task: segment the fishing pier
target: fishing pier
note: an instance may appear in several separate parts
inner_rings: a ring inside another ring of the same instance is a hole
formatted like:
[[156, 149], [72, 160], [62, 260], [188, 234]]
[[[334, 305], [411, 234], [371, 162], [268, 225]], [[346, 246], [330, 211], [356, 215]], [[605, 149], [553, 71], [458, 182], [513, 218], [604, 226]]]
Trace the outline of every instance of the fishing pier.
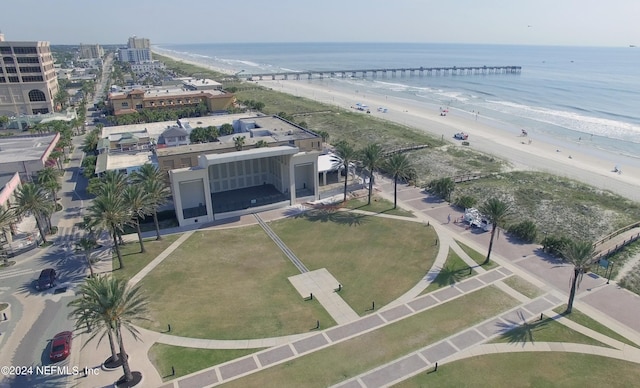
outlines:
[[520, 74], [522, 66], [491, 66], [469, 67], [455, 67], [428, 67], [406, 68], [369, 69], [347, 70], [334, 70], [302, 71], [296, 72], [292, 71], [271, 73], [252, 74], [241, 72], [235, 75], [241, 78], [244, 78], [250, 81], [257, 80], [288, 80], [336, 78], [365, 78], [390, 77], [421, 76], [452, 76], [475, 75], [508, 74]]

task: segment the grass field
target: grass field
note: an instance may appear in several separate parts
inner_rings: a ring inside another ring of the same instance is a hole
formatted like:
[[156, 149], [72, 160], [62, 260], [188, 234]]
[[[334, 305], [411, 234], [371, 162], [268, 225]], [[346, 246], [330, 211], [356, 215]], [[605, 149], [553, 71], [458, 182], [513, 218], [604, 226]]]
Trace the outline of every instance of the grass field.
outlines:
[[514, 306], [518, 303], [492, 285], [442, 305], [371, 332], [285, 363], [228, 383], [226, 387], [250, 387], [263, 386], [265, 381], [275, 387], [327, 387], [366, 371], [433, 343]]
[[[634, 347], [638, 347], [638, 345], [614, 331], [580, 311], [574, 307], [570, 314], [565, 314], [564, 317], [604, 335]], [[568, 305], [564, 305], [552, 310], [559, 314], [563, 314]]]
[[541, 320], [537, 319], [523, 324], [503, 334], [490, 342], [495, 343], [524, 343], [528, 342], [532, 343], [541, 342], [560, 342], [575, 343], [606, 347], [610, 347], [594, 339], [567, 327], [548, 317], [546, 317]]
[[486, 253], [481, 253], [464, 244], [458, 240], [455, 241], [465, 253], [479, 265], [481, 265], [484, 269], [488, 270], [494, 268], [498, 266], [498, 264], [491, 260], [487, 265], [482, 265], [486, 258]]
[[315, 327], [316, 320], [320, 320], [326, 328], [336, 323], [316, 301], [305, 301], [288, 281], [288, 277], [299, 273], [293, 265], [267, 236], [259, 226], [250, 226], [239, 229], [233, 229], [196, 232], [140, 282], [150, 298], [151, 321], [141, 324], [153, 330], [162, 331], [170, 324], [174, 335], [199, 338], [238, 339], [272, 337], [307, 332]]
[[[229, 350], [207, 349], [198, 349], [174, 346], [156, 343], [150, 349], [148, 354], [149, 358], [164, 381], [174, 379], [216, 365], [259, 351], [260, 349], [239, 349]], [[173, 366], [176, 375], [171, 375]]]
[[508, 353], [479, 356], [439, 366], [438, 371], [434, 373], [422, 373], [394, 386], [400, 388], [429, 387], [562, 387], [568, 388], [579, 387], [630, 387], [637, 386], [640, 379], [640, 367], [635, 363], [593, 355], [553, 352], [526, 352], [522, 353]]
[[293, 219], [273, 221], [270, 226], [303, 263], [311, 270], [326, 268], [343, 286], [341, 296], [358, 314], [365, 315], [374, 301], [376, 306], [382, 306], [392, 301], [414, 286], [431, 267], [437, 253], [437, 247], [432, 243], [436, 237], [433, 228], [414, 222], [408, 222], [347, 212], [337, 212], [329, 210], [313, 210]]
[[117, 278], [129, 280], [180, 237], [179, 233], [172, 235], [167, 235], [158, 241], [153, 238], [143, 240], [146, 253], [140, 253], [140, 246], [137, 240], [120, 246], [120, 249], [124, 265], [124, 269], [119, 269], [119, 264], [115, 250], [113, 251], [112, 260], [114, 270], [112, 275]]
[[412, 213], [401, 208], [393, 209], [393, 204], [392, 202], [374, 195], [372, 198], [371, 204], [367, 205], [367, 197], [348, 200], [347, 202], [340, 205], [342, 207], [350, 209], [355, 209], [365, 211], [410, 217], [415, 217]]
[[537, 287], [529, 282], [518, 276], [514, 275], [508, 278], [503, 280], [503, 282], [515, 290], [528, 297], [529, 298], [533, 299], [543, 294], [544, 292], [541, 288]]
[[422, 294], [428, 293], [444, 287], [452, 285], [478, 273], [473, 270], [470, 271], [468, 266], [453, 250], [449, 249], [448, 255], [445, 264], [433, 282], [424, 290]]

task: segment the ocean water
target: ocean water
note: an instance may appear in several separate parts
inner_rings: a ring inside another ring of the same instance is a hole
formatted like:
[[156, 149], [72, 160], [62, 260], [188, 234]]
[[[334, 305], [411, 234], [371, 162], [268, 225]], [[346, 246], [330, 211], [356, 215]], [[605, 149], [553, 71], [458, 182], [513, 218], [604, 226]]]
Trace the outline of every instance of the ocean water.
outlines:
[[607, 154], [611, 160], [630, 159], [626, 163], [640, 164], [640, 48], [624, 47], [619, 48], [491, 45], [375, 43], [291, 43], [263, 44], [191, 44], [154, 46], [155, 51], [228, 70], [253, 74], [286, 71], [362, 69], [405, 67], [470, 66], [522, 66], [521, 74], [510, 74], [426, 76], [392, 75], [362, 78], [339, 78], [307, 80], [291, 80], [282, 82], [324, 82], [333, 87], [410, 99], [431, 107], [446, 106], [460, 112], [480, 112], [483, 119], [492, 119], [496, 125], [517, 132], [526, 127], [529, 136], [594, 154]]

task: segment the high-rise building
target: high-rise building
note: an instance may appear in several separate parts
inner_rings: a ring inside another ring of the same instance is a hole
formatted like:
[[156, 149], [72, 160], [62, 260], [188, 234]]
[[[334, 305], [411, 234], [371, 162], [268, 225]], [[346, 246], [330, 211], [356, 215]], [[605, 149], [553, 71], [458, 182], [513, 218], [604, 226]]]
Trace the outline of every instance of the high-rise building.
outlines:
[[84, 44], [80, 43], [80, 59], [89, 59], [102, 58], [104, 55], [104, 50], [100, 45], [96, 44]]
[[152, 56], [150, 47], [150, 43], [149, 39], [145, 38], [138, 38], [134, 36], [129, 38], [127, 48], [123, 48], [119, 49], [119, 60], [122, 62], [135, 63], [139, 63], [148, 62], [152, 61]]
[[127, 47], [131, 49], [149, 49], [150, 47], [150, 40], [147, 38], [139, 38], [135, 36], [129, 38]]
[[15, 116], [54, 112], [55, 108], [54, 100], [58, 90], [58, 83], [54, 66], [54, 61], [49, 42], [41, 41], [4, 41], [4, 35], [0, 34], [0, 115]]

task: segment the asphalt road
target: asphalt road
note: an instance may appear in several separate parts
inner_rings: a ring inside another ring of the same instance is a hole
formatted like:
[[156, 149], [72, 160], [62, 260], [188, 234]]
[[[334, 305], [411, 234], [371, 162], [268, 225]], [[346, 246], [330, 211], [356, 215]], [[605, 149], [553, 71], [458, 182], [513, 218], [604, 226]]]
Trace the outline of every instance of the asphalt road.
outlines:
[[[0, 299], [11, 303], [11, 309], [8, 321], [3, 321], [0, 315], [0, 366], [12, 366], [12, 376], [0, 375], [0, 387], [54, 387], [69, 386], [86, 365], [78, 365], [80, 342], [73, 343], [71, 356], [66, 360], [53, 364], [49, 361], [50, 343], [56, 333], [74, 329], [74, 321], [68, 318], [71, 309], [66, 305], [75, 298], [74, 290], [86, 278], [88, 271], [83, 255], [75, 250], [75, 245], [84, 233], [79, 224], [82, 220], [84, 210], [90, 201], [86, 189], [88, 180], [78, 172], [83, 157], [81, 149], [82, 137], [73, 138], [74, 149], [61, 181], [62, 187], [58, 194], [63, 210], [52, 215], [52, 224], [58, 226], [58, 234], [47, 238], [55, 244], [44, 248], [38, 248], [11, 259], [17, 262], [14, 266], [0, 271]], [[42, 291], [35, 290], [34, 283], [41, 270], [49, 267], [56, 269], [59, 275], [56, 287]], [[98, 95], [102, 92], [106, 79], [106, 75], [97, 86]], [[54, 366], [62, 368], [50, 368]]]

